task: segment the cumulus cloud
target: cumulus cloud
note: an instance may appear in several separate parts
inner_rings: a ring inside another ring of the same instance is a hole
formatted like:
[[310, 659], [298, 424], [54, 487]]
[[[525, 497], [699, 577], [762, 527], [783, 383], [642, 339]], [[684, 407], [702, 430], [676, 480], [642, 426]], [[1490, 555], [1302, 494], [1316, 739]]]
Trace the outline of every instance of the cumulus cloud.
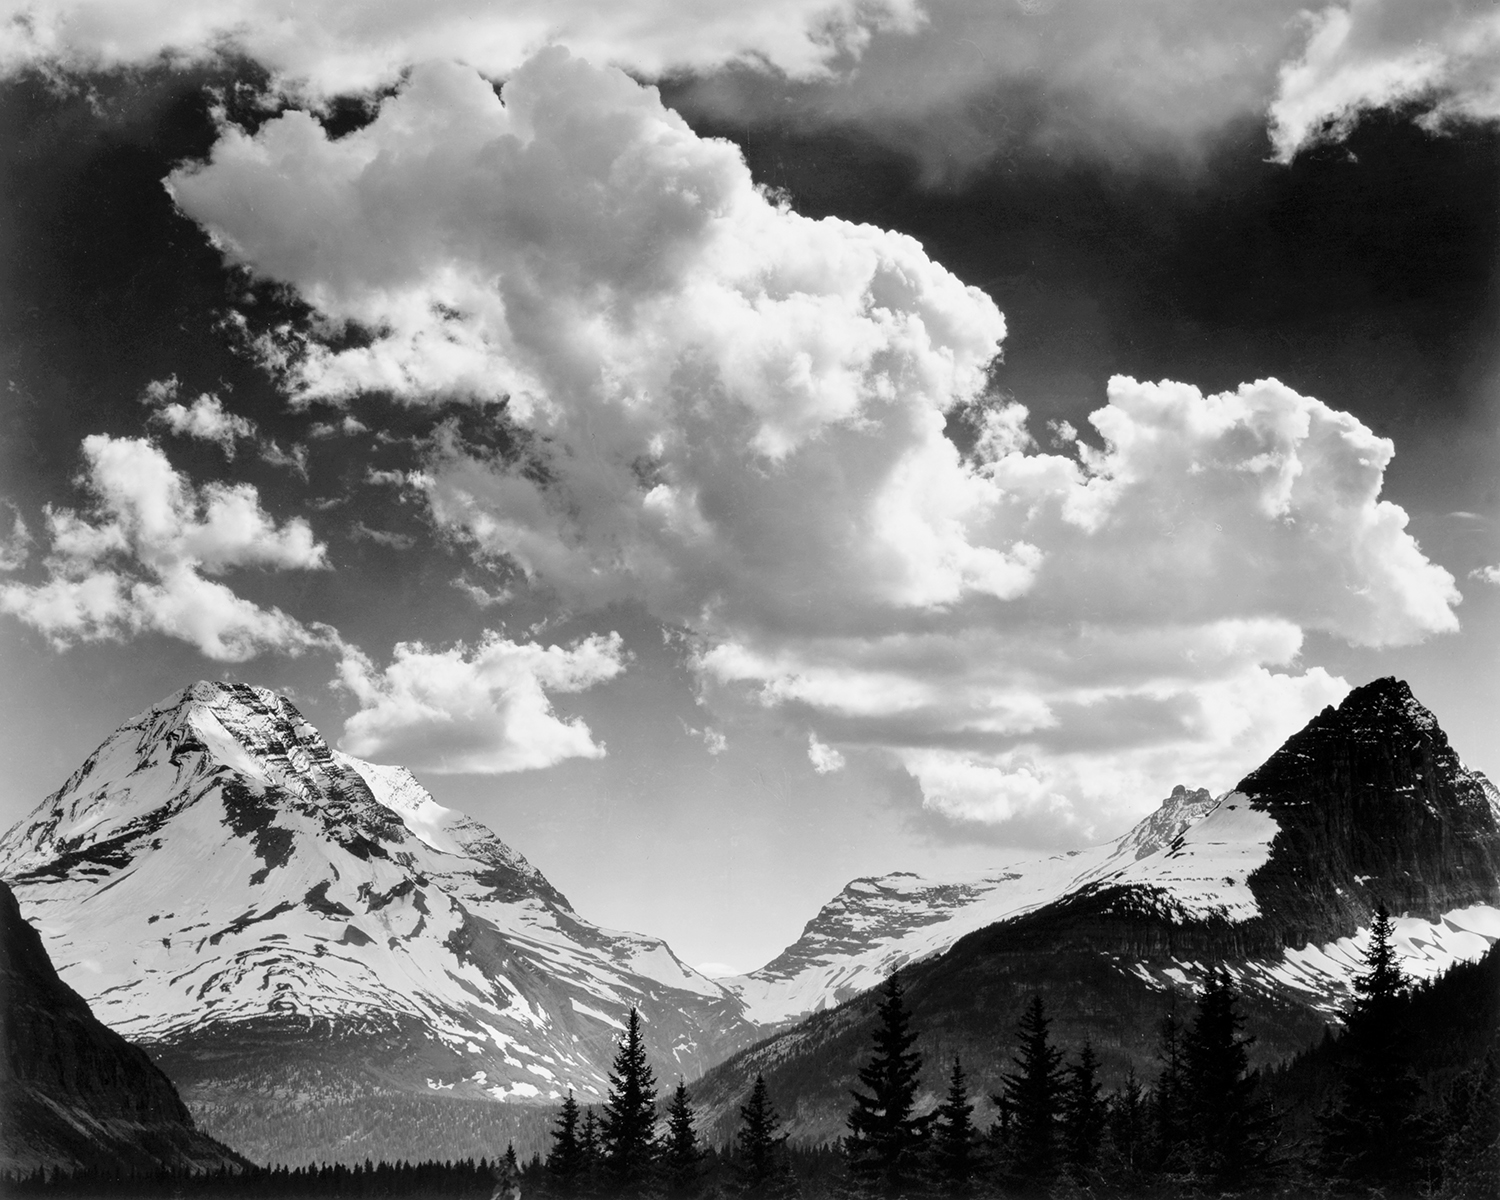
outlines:
[[[733, 145], [699, 138], [647, 88], [549, 50], [508, 80], [503, 101], [470, 69], [422, 66], [364, 129], [332, 142], [306, 114], [286, 113], [251, 136], [227, 129], [208, 162], [172, 176], [177, 201], [251, 271], [294, 287], [331, 324], [354, 321], [373, 333], [358, 344], [308, 339], [286, 377], [300, 395], [355, 403], [366, 388], [392, 392], [413, 405], [467, 397], [520, 428], [529, 451], [515, 462], [434, 438], [425, 467], [387, 480], [424, 496], [437, 528], [577, 610], [629, 599], [694, 636], [696, 666], [714, 701], [733, 695], [806, 713], [824, 738], [892, 755], [920, 781], [928, 806], [959, 819], [999, 822], [1033, 839], [1077, 835], [1186, 779], [1224, 786], [1346, 685], [1298, 660], [1309, 629], [1367, 646], [1403, 645], [1456, 627], [1454, 578], [1422, 555], [1400, 508], [1379, 498], [1393, 446], [1355, 419], [1269, 379], [1213, 396], [1184, 384], [1113, 379], [1087, 439], [1059, 427], [1040, 452], [1021, 406], [987, 393], [987, 370], [1004, 336], [1004, 319], [984, 292], [964, 286], [908, 238], [867, 226], [805, 218], [756, 188]], [[952, 415], [976, 433], [962, 453], [943, 432]]]
[[194, 644], [207, 657], [221, 661], [241, 662], [268, 648], [294, 653], [326, 641], [332, 631], [307, 628], [277, 608], [260, 608], [212, 577], [243, 567], [303, 570], [326, 568], [326, 551], [301, 517], [278, 525], [261, 507], [257, 491], [249, 485], [209, 484], [199, 490], [173, 468], [159, 448], [147, 440], [91, 435], [81, 443], [86, 466], [79, 483], [92, 495], [88, 509], [48, 508], [46, 520], [50, 549], [44, 560], [46, 581], [0, 586], [0, 608], [41, 631], [60, 649], [79, 641], [120, 640], [150, 630]]
[[1489, 584], [1500, 586], [1500, 565], [1495, 565], [1475, 569], [1470, 573], [1470, 577]]
[[577, 693], [613, 678], [625, 668], [626, 656], [619, 634], [591, 636], [567, 647], [512, 642], [491, 631], [473, 648], [462, 645], [439, 651], [414, 642], [396, 645], [392, 662], [380, 671], [359, 651], [347, 651], [340, 665], [339, 680], [361, 706], [345, 723], [342, 747], [359, 757], [389, 760], [439, 773], [503, 773], [547, 767], [570, 758], [600, 758], [606, 753], [582, 720], [561, 720], [554, 711], [547, 693]]
[[822, 742], [813, 733], [809, 733], [808, 742], [808, 757], [815, 772], [821, 775], [840, 771], [846, 766], [846, 759], [837, 749]]
[[752, 60], [794, 77], [825, 75], [833, 62], [857, 57], [877, 29], [915, 29], [923, 20], [916, 0], [769, 0], [752, 6], [727, 0], [639, 0], [626, 4], [592, 0], [512, 0], [501, 6], [482, 0], [369, 4], [359, 0], [215, 0], [211, 3], [161, 5], [153, 0], [9, 0], [0, 29], [0, 67], [52, 62], [70, 68], [106, 68], [168, 60], [202, 60], [229, 50], [252, 57], [291, 84], [324, 95], [370, 90], [395, 81], [410, 64], [432, 59], [460, 60], [493, 77], [505, 76], [541, 46], [558, 43], [599, 62], [617, 63], [656, 77], [669, 69], [709, 69], [727, 62]]
[[1434, 132], [1461, 121], [1500, 120], [1500, 11], [1491, 0], [1447, 0], [1441, 3], [1406, 3], [1401, 0], [1351, 0], [1345, 5], [1330, 6], [1311, 19], [1311, 34], [1302, 55], [1282, 68], [1277, 95], [1270, 109], [1272, 135], [1278, 159], [1289, 162], [1300, 149], [1317, 142], [1343, 139], [1364, 111], [1413, 103], [1421, 107], [1420, 123]]
[[190, 405], [185, 405], [175, 399], [177, 388], [174, 378], [168, 388], [157, 382], [148, 387], [144, 400], [157, 405], [151, 415], [150, 423], [180, 436], [185, 436], [217, 443], [227, 458], [234, 458], [237, 440], [255, 438], [254, 422], [226, 411], [219, 396], [209, 393], [200, 394]]

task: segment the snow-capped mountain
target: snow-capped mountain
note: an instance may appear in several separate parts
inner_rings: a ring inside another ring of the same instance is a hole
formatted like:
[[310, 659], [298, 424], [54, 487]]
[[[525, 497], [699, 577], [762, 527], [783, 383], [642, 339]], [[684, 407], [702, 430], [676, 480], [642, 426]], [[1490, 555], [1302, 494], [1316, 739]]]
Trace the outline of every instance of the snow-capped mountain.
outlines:
[[765, 968], [731, 982], [760, 1020], [823, 1009], [713, 1069], [698, 1090], [711, 1122], [726, 1131], [754, 1075], [799, 1094], [793, 1134], [815, 1140], [838, 1135], [855, 1066], [866, 1056], [875, 1000], [868, 990], [838, 1008], [839, 989], [866, 989], [902, 965], [916, 1028], [929, 1030], [945, 1056], [960, 1053], [980, 1093], [998, 1084], [1010, 1032], [1029, 996], [1042, 993], [1064, 1044], [1091, 1040], [1109, 1072], [1151, 1074], [1156, 1026], [1169, 1007], [1189, 1008], [1194, 987], [1212, 964], [1226, 968], [1240, 991], [1260, 1062], [1305, 1048], [1348, 1002], [1377, 903], [1394, 912], [1400, 964], [1413, 978], [1431, 978], [1460, 960], [1480, 958], [1500, 937], [1500, 795], [1484, 776], [1463, 766], [1434, 717], [1398, 679], [1383, 679], [1354, 690], [1337, 709], [1327, 708], [1230, 792], [1216, 798], [1184, 790], [1113, 845], [1010, 868], [975, 881], [934, 884], [907, 875], [855, 881], [811, 922], [800, 940]]
[[[180, 1076], [255, 1079], [317, 1062], [326, 1086], [342, 1086], [339, 1073], [442, 1094], [549, 1103], [573, 1086], [582, 1100], [603, 1095], [614, 1039], [630, 1006], [642, 1010], [660, 1073], [692, 1075], [754, 1037], [737, 998], [685, 965], [659, 939], [600, 928], [577, 914], [539, 872], [483, 825], [438, 805], [404, 768], [371, 765], [333, 750], [288, 701], [260, 688], [201, 682], [138, 715], [106, 740], [60, 789], [0, 840], [0, 867], [63, 977], [111, 1028], [158, 1051]], [[355, 1044], [380, 1046], [379, 1058], [352, 1050]]]
[[[1156, 810], [1116, 841], [1064, 854], [1020, 860], [976, 878], [932, 880], [907, 872], [853, 880], [809, 922], [799, 940], [754, 973], [719, 980], [743, 998], [749, 1017], [765, 1025], [777, 1025], [833, 1006], [878, 984], [892, 971], [946, 950], [966, 935], [1075, 895], [1122, 888], [1132, 901], [1179, 922], [1263, 923], [1262, 898], [1281, 867], [1266, 871], [1283, 821], [1288, 825], [1283, 854], [1310, 837], [1293, 808], [1317, 804], [1316, 797], [1289, 803], [1257, 803], [1256, 798], [1323, 757], [1315, 743], [1347, 735], [1388, 744], [1398, 753], [1440, 738], [1434, 759], [1408, 783], [1387, 783], [1402, 796], [1448, 778], [1460, 809], [1495, 812], [1499, 794], [1481, 774], [1467, 770], [1447, 745], [1434, 718], [1399, 681], [1385, 679], [1355, 693], [1343, 718], [1330, 708], [1235, 790], [1217, 797], [1179, 785]], [[1301, 943], [1246, 965], [1272, 983], [1309, 994], [1321, 1008], [1334, 1009], [1346, 998], [1348, 981], [1359, 968], [1359, 939], [1367, 909], [1354, 899], [1373, 877], [1413, 878], [1400, 854], [1419, 855], [1422, 847], [1409, 846], [1347, 875], [1349, 903], [1335, 902], [1345, 919], [1341, 925], [1320, 917], [1309, 924], [1339, 934], [1319, 942], [1310, 927]], [[1473, 957], [1500, 934], [1500, 911], [1471, 887], [1421, 907], [1431, 916], [1397, 919], [1398, 944], [1413, 977], [1428, 978], [1460, 959]], [[1299, 883], [1273, 903], [1280, 925], [1305, 908], [1307, 891]], [[1381, 828], [1391, 814], [1372, 810], [1366, 832], [1341, 831], [1376, 848], [1392, 841]], [[1386, 902], [1398, 913], [1410, 909], [1411, 887], [1394, 883]], [[1436, 814], [1439, 797], [1424, 796], [1423, 812]], [[1363, 789], [1373, 795], [1383, 784], [1373, 780]]]
[[753, 972], [718, 980], [745, 1000], [747, 1015], [761, 1024], [775, 1025], [833, 1006], [880, 983], [892, 971], [945, 950], [964, 935], [1050, 903], [1091, 880], [1122, 871], [1160, 851], [1202, 819], [1217, 803], [1205, 789], [1191, 790], [1179, 785], [1160, 807], [1118, 840], [1081, 851], [1019, 860], [976, 878], [935, 881], [906, 871], [853, 880], [808, 923], [799, 939], [766, 965]]

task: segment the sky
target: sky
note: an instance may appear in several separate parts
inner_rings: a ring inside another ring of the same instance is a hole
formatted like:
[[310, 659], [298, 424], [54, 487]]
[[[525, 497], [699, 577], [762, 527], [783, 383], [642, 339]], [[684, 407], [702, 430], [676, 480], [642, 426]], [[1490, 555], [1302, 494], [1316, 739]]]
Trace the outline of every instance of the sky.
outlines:
[[4, 382], [0, 476], [0, 824], [21, 819], [128, 717], [200, 677], [241, 680], [288, 694], [331, 741], [361, 758], [408, 765], [438, 800], [489, 823], [596, 922], [663, 935], [686, 962], [746, 971], [771, 959], [850, 878], [902, 869], [951, 877], [1117, 837], [1178, 785], [1225, 790], [1348, 688], [1389, 673], [1408, 679], [1470, 764], [1500, 778], [1500, 485], [1500, 16], [1490, 3], [1036, 0], [433, 2], [10, 0], [0, 4], [0, 345]]

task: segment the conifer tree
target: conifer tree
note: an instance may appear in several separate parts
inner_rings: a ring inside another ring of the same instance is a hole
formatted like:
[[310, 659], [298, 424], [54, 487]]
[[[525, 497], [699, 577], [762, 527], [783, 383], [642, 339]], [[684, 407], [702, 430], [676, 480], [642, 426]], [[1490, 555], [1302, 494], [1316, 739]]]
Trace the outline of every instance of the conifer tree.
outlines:
[[904, 1004], [898, 973], [891, 973], [878, 1011], [879, 1023], [874, 1035], [874, 1057], [857, 1074], [867, 1092], [852, 1091], [855, 1104], [847, 1119], [849, 1134], [844, 1143], [852, 1183], [862, 1192], [891, 1197], [902, 1196], [915, 1187], [919, 1180], [930, 1118], [916, 1117], [914, 1109], [922, 1058], [913, 1048], [918, 1035], [910, 1029], [910, 1018]]
[[656, 1164], [656, 1088], [654, 1074], [647, 1059], [638, 1010], [632, 1008], [611, 1070], [609, 1091], [600, 1125], [600, 1136], [604, 1174], [613, 1194], [626, 1197], [642, 1196], [651, 1184]]
[[948, 1197], [965, 1197], [971, 1194], [978, 1163], [976, 1148], [976, 1132], [972, 1119], [974, 1106], [968, 1097], [966, 1082], [960, 1059], [954, 1056], [948, 1091], [943, 1105], [937, 1110], [932, 1139], [932, 1174], [938, 1193]]
[[1017, 1070], [1003, 1075], [1003, 1093], [994, 1101], [1009, 1109], [1011, 1124], [1006, 1171], [1021, 1190], [1043, 1190], [1057, 1171], [1057, 1124], [1060, 1111], [1062, 1052], [1050, 1044], [1049, 1025], [1042, 998], [1038, 993], [1028, 1005], [1016, 1028], [1019, 1047], [1013, 1061]]
[[1077, 1061], [1067, 1067], [1061, 1103], [1065, 1162], [1074, 1178], [1081, 1181], [1096, 1164], [1099, 1144], [1105, 1125], [1105, 1108], [1098, 1079], [1098, 1061], [1090, 1042], [1086, 1041], [1079, 1054]]
[[1186, 1072], [1182, 1025], [1176, 1014], [1175, 1007], [1164, 1016], [1159, 1027], [1157, 1057], [1162, 1066], [1149, 1098], [1151, 1143], [1148, 1161], [1155, 1170], [1175, 1173], [1188, 1169], [1188, 1132], [1186, 1116], [1187, 1104], [1185, 1076]]
[[1368, 970], [1353, 981], [1355, 999], [1348, 1017], [1342, 1046], [1346, 1063], [1334, 1108], [1322, 1121], [1323, 1165], [1337, 1177], [1366, 1186], [1403, 1186], [1414, 1182], [1422, 1165], [1424, 1141], [1417, 1111], [1421, 1093], [1405, 1045], [1400, 1001], [1407, 988], [1393, 945], [1394, 926], [1383, 903], [1374, 915], [1369, 946], [1364, 956]]
[[1237, 1010], [1237, 997], [1225, 972], [1217, 968], [1210, 972], [1199, 1000], [1199, 1011], [1185, 1041], [1186, 1087], [1195, 1169], [1221, 1186], [1234, 1188], [1245, 1184], [1264, 1164], [1263, 1120], [1252, 1101], [1257, 1082], [1248, 1069], [1248, 1039], [1238, 1036], [1244, 1023]]
[[1150, 1108], [1146, 1094], [1134, 1072], [1130, 1068], [1122, 1088], [1109, 1099], [1106, 1122], [1109, 1136], [1110, 1158], [1110, 1172], [1129, 1189], [1145, 1165], [1146, 1148], [1149, 1130]]
[[1492, 1049], [1483, 1061], [1473, 1067], [1455, 1083], [1449, 1096], [1443, 1123], [1442, 1185], [1440, 1194], [1444, 1200], [1493, 1200], [1500, 1177], [1500, 1059]]
[[737, 1191], [755, 1200], [771, 1200], [793, 1194], [797, 1190], [783, 1151], [787, 1134], [780, 1132], [780, 1118], [771, 1101], [763, 1076], [758, 1073], [747, 1103], [740, 1108], [741, 1124], [737, 1137], [736, 1172]]
[[552, 1193], [564, 1200], [579, 1196], [587, 1173], [587, 1164], [580, 1134], [580, 1108], [570, 1088], [553, 1131], [553, 1144], [545, 1163]]
[[703, 1152], [699, 1144], [689, 1102], [689, 1094], [684, 1082], [679, 1081], [667, 1111], [667, 1130], [661, 1153], [663, 1176], [667, 1196], [673, 1200], [681, 1200], [696, 1193], [702, 1169]]
[[579, 1136], [579, 1145], [581, 1165], [576, 1194], [585, 1197], [597, 1196], [601, 1191], [603, 1180], [603, 1150], [598, 1121], [593, 1109], [589, 1108], [584, 1114]]

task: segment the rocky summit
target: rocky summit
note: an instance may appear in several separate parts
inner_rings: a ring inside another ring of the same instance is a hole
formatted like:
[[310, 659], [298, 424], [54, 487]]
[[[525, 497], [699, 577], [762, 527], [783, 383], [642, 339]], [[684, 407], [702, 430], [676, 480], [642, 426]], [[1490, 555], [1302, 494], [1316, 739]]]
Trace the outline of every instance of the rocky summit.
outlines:
[[[1398, 679], [1382, 679], [1352, 691], [1339, 707], [1326, 709], [1231, 791], [1216, 798], [1182, 789], [1118, 843], [948, 886], [946, 906], [920, 900], [929, 885], [910, 876], [857, 882], [823, 911], [794, 948], [747, 980], [771, 996], [801, 979], [803, 1001], [850, 964], [902, 967], [911, 1007], [933, 1070], [925, 1085], [936, 1099], [942, 1086], [941, 1067], [959, 1053], [981, 1095], [997, 1090], [1017, 1018], [1032, 995], [1042, 994], [1064, 1045], [1092, 1042], [1113, 1085], [1130, 1069], [1148, 1079], [1155, 1067], [1155, 1031], [1164, 1014], [1190, 1012], [1194, 990], [1210, 965], [1225, 965], [1242, 995], [1258, 1062], [1272, 1062], [1312, 1043], [1348, 1003], [1377, 904], [1395, 913], [1395, 945], [1405, 973], [1428, 980], [1460, 961], [1478, 959], [1500, 938], [1500, 794], [1482, 775], [1464, 766], [1434, 718]], [[711, 1121], [726, 1131], [751, 1080], [762, 1072], [773, 1091], [799, 1097], [793, 1134], [813, 1141], [839, 1135], [856, 1066], [866, 1057], [876, 998], [869, 991], [817, 1013], [716, 1068], [698, 1089]], [[925, 921], [903, 911], [901, 897], [913, 897]]]
[[682, 964], [660, 939], [602, 928], [581, 917], [535, 868], [481, 824], [438, 805], [405, 769], [368, 764], [333, 750], [287, 699], [248, 686], [200, 682], [136, 716], [107, 739], [54, 795], [0, 839], [0, 871], [41, 934], [60, 974], [112, 1028], [147, 1046], [192, 1097], [250, 1095], [277, 1088], [342, 1095], [366, 1085], [444, 1097], [552, 1103], [572, 1087], [585, 1101], [603, 1097], [614, 1041], [631, 1006], [643, 1013], [659, 1074], [692, 1076], [756, 1036], [736, 996]]

